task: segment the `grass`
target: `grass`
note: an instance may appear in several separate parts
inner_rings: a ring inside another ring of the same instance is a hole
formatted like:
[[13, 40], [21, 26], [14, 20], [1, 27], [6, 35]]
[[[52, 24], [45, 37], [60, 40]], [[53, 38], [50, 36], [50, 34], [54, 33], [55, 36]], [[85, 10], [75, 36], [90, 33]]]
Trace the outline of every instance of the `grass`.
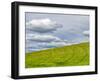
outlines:
[[25, 54], [25, 68], [29, 68], [42, 67], [49, 67], [64, 66], [78, 66], [89, 65], [89, 43], [80, 43], [82, 44], [78, 44], [67, 46], [57, 48], [53, 48], [45, 50], [34, 52]]

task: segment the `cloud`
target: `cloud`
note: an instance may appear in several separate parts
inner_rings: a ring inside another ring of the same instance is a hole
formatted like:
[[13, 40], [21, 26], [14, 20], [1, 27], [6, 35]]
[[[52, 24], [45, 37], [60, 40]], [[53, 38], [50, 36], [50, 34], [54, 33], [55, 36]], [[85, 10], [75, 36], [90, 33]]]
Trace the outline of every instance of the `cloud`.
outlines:
[[26, 29], [32, 31], [40, 33], [44, 33], [56, 31], [57, 29], [62, 27], [63, 26], [55, 21], [51, 21], [53, 20], [46, 18], [44, 19], [34, 19], [26, 23]]
[[27, 34], [26, 36], [26, 40], [28, 40], [36, 42], [48, 42], [57, 41], [55, 42], [63, 41], [61, 39], [55, 36], [51, 35], [46, 35], [34, 34]]
[[39, 45], [40, 47], [44, 48], [48, 48], [59, 47], [67, 45], [68, 44], [62, 41], [60, 42], [53, 42], [53, 41], [49, 43], [43, 43]]
[[60, 42], [52, 42], [49, 44], [47, 44], [55, 47], [64, 46], [66, 45], [66, 43], [62, 41]]
[[[48, 42], [42, 42], [43, 43], [39, 42], [39, 43], [35, 43], [35, 42], [32, 43], [31, 41], [30, 44], [28, 42], [26, 46], [26, 52], [39, 51], [39, 50], [49, 49], [49, 48], [61, 47], [61, 46], [64, 46], [68, 44], [62, 41], [62, 42], [49, 42], [49, 43]], [[31, 45], [30, 45], [31, 44]]]
[[33, 34], [27, 34], [26, 37], [26, 52], [37, 51], [46, 49], [50, 48], [59, 47], [67, 45], [67, 42], [69, 41], [65, 40], [64, 40], [52, 35], [47, 35]]
[[85, 36], [89, 36], [89, 30], [85, 30], [87, 31], [83, 31], [83, 35]]
[[26, 51], [32, 52], [30, 51], [36, 51], [52, 48], [63, 46], [74, 44], [80, 43], [86, 41], [90, 40], [89, 39], [89, 30], [88, 32], [89, 28], [89, 16], [77, 15], [61, 15], [57, 16], [57, 15], [44, 14], [38, 15], [33, 13], [33, 15], [31, 12], [31, 15], [26, 16]]

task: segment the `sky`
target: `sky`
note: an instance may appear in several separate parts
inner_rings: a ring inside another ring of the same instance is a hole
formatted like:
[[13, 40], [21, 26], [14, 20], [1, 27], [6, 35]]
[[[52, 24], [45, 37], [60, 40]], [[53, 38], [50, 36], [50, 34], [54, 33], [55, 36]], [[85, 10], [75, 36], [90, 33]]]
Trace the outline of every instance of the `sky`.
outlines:
[[76, 14], [78, 15], [72, 14], [57, 14], [43, 13], [27, 12], [25, 14], [25, 19], [26, 35], [26, 43], [25, 41], [26, 46], [25, 48], [26, 52], [40, 51], [41, 50], [52, 48], [64, 46], [75, 44], [81, 43], [84, 42], [89, 42], [89, 15], [82, 15]]

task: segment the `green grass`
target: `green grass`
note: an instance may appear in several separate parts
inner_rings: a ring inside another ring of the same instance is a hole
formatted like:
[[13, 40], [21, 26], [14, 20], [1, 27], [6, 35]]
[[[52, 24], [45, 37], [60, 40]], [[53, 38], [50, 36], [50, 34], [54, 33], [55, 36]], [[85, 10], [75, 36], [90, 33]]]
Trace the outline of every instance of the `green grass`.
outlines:
[[29, 68], [42, 67], [49, 67], [64, 66], [78, 66], [89, 65], [89, 43], [80, 43], [82, 44], [78, 44], [67, 46], [57, 48], [53, 48], [45, 50], [34, 52], [25, 54], [25, 68]]

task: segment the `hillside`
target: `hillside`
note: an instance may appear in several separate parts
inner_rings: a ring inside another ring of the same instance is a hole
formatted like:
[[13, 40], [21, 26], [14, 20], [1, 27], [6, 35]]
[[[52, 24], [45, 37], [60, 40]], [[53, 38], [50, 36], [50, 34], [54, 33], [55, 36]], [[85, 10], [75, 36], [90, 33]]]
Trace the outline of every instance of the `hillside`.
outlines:
[[25, 67], [28, 68], [43, 67], [49, 67], [64, 66], [78, 66], [89, 65], [89, 43], [80, 43], [82, 44], [78, 44], [67, 46], [57, 48], [53, 48], [49, 49], [36, 52], [29, 53], [25, 54]]

